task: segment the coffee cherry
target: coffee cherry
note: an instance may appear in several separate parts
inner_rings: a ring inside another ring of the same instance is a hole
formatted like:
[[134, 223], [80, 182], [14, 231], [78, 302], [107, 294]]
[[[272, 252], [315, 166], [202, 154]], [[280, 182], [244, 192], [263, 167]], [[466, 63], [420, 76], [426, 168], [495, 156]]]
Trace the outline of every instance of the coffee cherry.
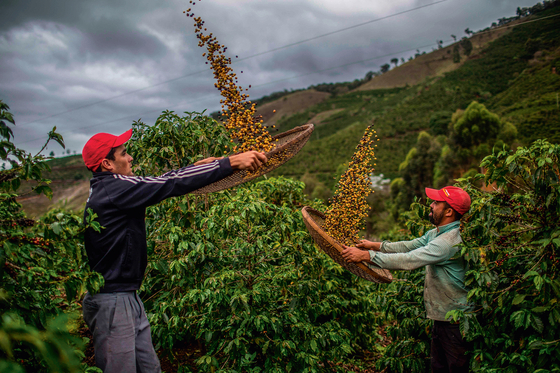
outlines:
[[194, 17], [195, 31], [200, 42], [197, 44], [201, 47], [206, 47], [207, 52], [202, 55], [207, 57], [206, 64], [210, 64], [216, 80], [215, 86], [224, 98], [220, 102], [222, 106], [222, 116], [232, 139], [236, 144], [232, 150], [233, 153], [243, 152], [251, 150], [266, 152], [271, 151], [276, 145], [270, 134], [263, 125], [259, 117], [255, 116], [255, 104], [248, 100], [249, 95], [243, 93], [243, 88], [238, 86], [237, 77], [230, 66], [232, 58], [227, 58], [224, 54], [228, 48], [219, 43], [211, 33], [207, 35], [203, 33], [202, 28], [204, 21], [199, 17]]
[[330, 206], [327, 209], [325, 213], [326, 217], [323, 227], [328, 234], [340, 242], [347, 245], [352, 245], [357, 240], [360, 229], [364, 227], [364, 222], [368, 214], [370, 207], [366, 199], [368, 195], [372, 192], [370, 175], [374, 169], [370, 167], [371, 162], [375, 159], [374, 148], [374, 134], [376, 133], [371, 124], [365, 131], [348, 166], [348, 170], [342, 175], [338, 184]]

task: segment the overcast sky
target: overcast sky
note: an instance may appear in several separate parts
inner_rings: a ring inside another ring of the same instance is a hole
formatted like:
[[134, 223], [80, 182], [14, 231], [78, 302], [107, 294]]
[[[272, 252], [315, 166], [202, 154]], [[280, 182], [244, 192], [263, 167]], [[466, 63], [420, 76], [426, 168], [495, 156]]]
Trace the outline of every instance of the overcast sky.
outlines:
[[[182, 13], [189, 7], [206, 22], [205, 26], [226, 46], [230, 57], [239, 56], [239, 61], [232, 65], [243, 87], [253, 86], [248, 92], [253, 100], [276, 91], [305, 88], [313, 84], [348, 81], [363, 77], [370, 70], [376, 71], [393, 58], [409, 58], [417, 49], [429, 51], [442, 39], [446, 45], [451, 42], [451, 33], [461, 37], [467, 27], [475, 31], [486, 27], [499, 18], [515, 15], [516, 8], [534, 5], [536, 1], [508, 0], [201, 0], [193, 7], [188, 0], [49, 0], [1, 0], [0, 8], [0, 99], [9, 105], [16, 122], [14, 130], [16, 145], [34, 153], [41, 147], [53, 125], [63, 135], [67, 148], [80, 154], [87, 139], [97, 132], [121, 133], [130, 128], [133, 120], [139, 119], [152, 125], [162, 110], [210, 112], [218, 110], [220, 97], [194, 33], [193, 20]], [[62, 154], [62, 148], [52, 143], [47, 151]]]

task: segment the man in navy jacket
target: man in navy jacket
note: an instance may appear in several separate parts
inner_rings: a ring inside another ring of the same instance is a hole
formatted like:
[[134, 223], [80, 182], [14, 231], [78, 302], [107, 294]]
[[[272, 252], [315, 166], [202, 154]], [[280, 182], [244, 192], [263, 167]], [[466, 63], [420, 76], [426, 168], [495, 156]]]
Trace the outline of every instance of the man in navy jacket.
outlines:
[[142, 282], [147, 264], [147, 250], [145, 220], [145, 208], [167, 198], [186, 194], [230, 175], [234, 169], [254, 170], [267, 161], [263, 153], [252, 151], [235, 155], [228, 158], [208, 158], [186, 167], [171, 171], [159, 177], [138, 177], [133, 175], [131, 166], [132, 158], [126, 151], [125, 144], [131, 137], [132, 129], [119, 136], [103, 133], [95, 134], [85, 145], [82, 154], [85, 164], [94, 173], [90, 183], [90, 192], [85, 211], [90, 207], [97, 216], [97, 220], [103, 228], [99, 233], [89, 227], [85, 233], [85, 246], [91, 268], [104, 276], [105, 284], [98, 294], [92, 295], [87, 292], [83, 302], [84, 319], [93, 334], [96, 365], [105, 372], [161, 372], [160, 364], [152, 344], [150, 328], [142, 302], [136, 293]]

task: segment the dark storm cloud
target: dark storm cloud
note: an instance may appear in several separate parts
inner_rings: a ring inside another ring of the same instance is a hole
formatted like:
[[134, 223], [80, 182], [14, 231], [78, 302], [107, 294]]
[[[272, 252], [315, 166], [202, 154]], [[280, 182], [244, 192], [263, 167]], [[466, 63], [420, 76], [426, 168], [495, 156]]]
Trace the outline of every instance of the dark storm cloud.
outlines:
[[[86, 53], [90, 56], [95, 55], [102, 57], [114, 59], [121, 58], [128, 58], [141, 56], [155, 58], [164, 54], [166, 50], [165, 46], [156, 38], [143, 32], [134, 25], [126, 24], [130, 22], [118, 23], [111, 19], [102, 18], [98, 20], [95, 24], [94, 30], [85, 31], [87, 36], [84, 41], [80, 46], [81, 52]], [[133, 58], [131, 62], [135, 62]]]
[[127, 17], [134, 19], [136, 17], [150, 11], [154, 7], [147, 1], [118, 0], [120, 1], [102, 0], [89, 1], [83, 0], [70, 1], [68, 0], [28, 0], [24, 1], [18, 0], [4, 0], [0, 5], [0, 11], [3, 16], [2, 24], [0, 22], [0, 31], [4, 31], [29, 22], [45, 21], [72, 26], [80, 26], [89, 29], [95, 28], [96, 22], [100, 19], [113, 19], [116, 24], [121, 20]]
[[[140, 28], [142, 24], [138, 21], [150, 11], [149, 2], [133, 1], [71, 1], [58, 0], [54, 1], [26, 1], [24, 6], [21, 1], [13, 1], [3, 2], [0, 6], [0, 12], [3, 16], [3, 21], [0, 25], [0, 33], [9, 35], [9, 30], [16, 28], [28, 28], [39, 25], [38, 32], [42, 29], [58, 28], [58, 32], [71, 33], [74, 43], [69, 46], [82, 58], [107, 58], [112, 59], [127, 58], [134, 64], [133, 56], [139, 57], [156, 58], [164, 54], [166, 49], [160, 41]], [[54, 54], [53, 58], [59, 58], [61, 63], [67, 63], [71, 61], [64, 56]]]

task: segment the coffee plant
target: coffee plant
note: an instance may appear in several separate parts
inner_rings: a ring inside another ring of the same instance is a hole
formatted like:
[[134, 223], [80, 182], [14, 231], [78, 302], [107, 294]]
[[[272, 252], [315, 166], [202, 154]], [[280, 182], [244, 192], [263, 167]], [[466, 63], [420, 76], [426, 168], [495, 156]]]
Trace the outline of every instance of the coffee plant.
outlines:
[[467, 316], [455, 311], [451, 316], [461, 321], [461, 330], [474, 345], [471, 367], [475, 370], [494, 372], [499, 370], [504, 372], [531, 371], [542, 373], [560, 371], [560, 309], [558, 302], [560, 295], [559, 261], [560, 245], [560, 228], [558, 224], [560, 211], [560, 173], [559, 167], [560, 145], [538, 140], [528, 147], [518, 148], [516, 152], [498, 151], [485, 158], [480, 165], [486, 169], [484, 182], [497, 188], [495, 192], [483, 193], [468, 180], [461, 181], [475, 199], [469, 218], [465, 222], [465, 246], [461, 252], [471, 265], [466, 282], [472, 289], [469, 294], [471, 301], [477, 305], [477, 313]]
[[[6, 122], [15, 123], [8, 106], [0, 100], [0, 135], [2, 139], [0, 146], [0, 155], [5, 167], [0, 172], [0, 371], [5, 372], [75, 371], [88, 370], [85, 366], [81, 367], [82, 349], [86, 341], [69, 332], [68, 325], [76, 328], [79, 306], [77, 301], [86, 290], [95, 291], [104, 280], [99, 274], [91, 272], [85, 260], [83, 237], [84, 226], [81, 217], [58, 210], [52, 211], [38, 221], [26, 218], [17, 199], [22, 182], [32, 186], [31, 193], [41, 193], [52, 197], [49, 181], [42, 178], [42, 172], [49, 170], [46, 158], [39, 153], [32, 155], [12, 144], [13, 132]], [[55, 140], [63, 146], [63, 139], [55, 130], [50, 131], [48, 141]], [[91, 216], [88, 222], [96, 226]]]

